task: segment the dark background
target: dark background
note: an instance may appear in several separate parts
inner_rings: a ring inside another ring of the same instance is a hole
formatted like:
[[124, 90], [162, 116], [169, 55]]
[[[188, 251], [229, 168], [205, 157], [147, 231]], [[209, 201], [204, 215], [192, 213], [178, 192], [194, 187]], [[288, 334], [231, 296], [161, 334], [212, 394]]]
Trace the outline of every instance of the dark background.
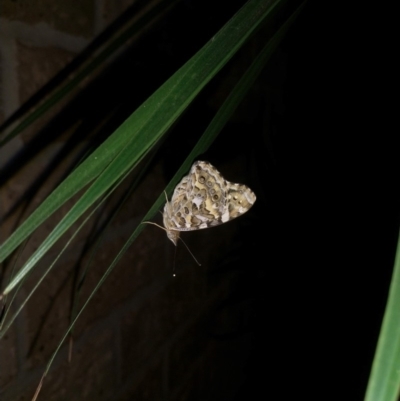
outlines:
[[272, 143], [276, 163], [272, 171], [272, 179], [264, 182], [270, 196], [257, 212], [265, 217], [265, 226], [256, 230], [264, 240], [268, 231], [268, 243], [259, 242], [257, 260], [265, 266], [265, 280], [257, 290], [265, 292], [259, 305], [258, 342], [249, 366], [252, 378], [238, 399], [246, 399], [246, 393], [280, 394], [276, 399], [330, 399], [357, 400], [363, 399], [379, 332], [392, 272], [399, 225], [398, 196], [394, 186], [397, 167], [388, 101], [390, 78], [384, 73], [389, 63], [384, 45], [380, 40], [382, 32], [370, 19], [372, 10], [343, 8], [339, 10], [333, 5], [310, 2], [289, 34], [281, 49], [286, 54], [287, 70], [284, 87], [284, 111]]
[[[237, 159], [243, 169], [244, 182], [257, 193], [257, 201], [242, 226], [241, 241], [244, 246], [232, 250], [235, 254], [233, 268], [241, 270], [242, 280], [229, 301], [249, 299], [248, 318], [239, 331], [223, 334], [220, 339], [252, 333], [252, 350], [244, 366], [244, 381], [234, 401], [254, 399], [265, 395], [267, 399], [290, 400], [304, 396], [308, 399], [362, 400], [364, 394], [382, 319], [393, 266], [399, 223], [397, 194], [395, 189], [397, 166], [394, 150], [394, 131], [389, 122], [390, 108], [387, 96], [390, 86], [385, 73], [389, 62], [379, 37], [379, 29], [369, 21], [368, 10], [352, 10], [348, 7], [310, 1], [305, 8], [235, 117], [204, 157], [215, 165]], [[157, 29], [125, 53], [37, 136], [27, 148], [8, 165], [0, 179], [13, 173], [23, 159], [25, 163], [58, 132], [80, 119], [82, 123], [73, 141], [81, 141], [84, 133], [90, 135], [102, 113], [115, 109], [115, 117], [92, 138], [91, 146], [96, 146], [166, 79], [207, 41], [239, 7], [242, 2], [235, 1], [223, 6], [210, 2], [187, 1], [164, 19]], [[207, 87], [181, 119], [153, 162], [164, 162], [166, 178], [170, 178], [212, 117], [220, 101], [219, 94], [230, 90], [223, 78], [246, 61], [249, 53], [243, 50]], [[265, 43], [261, 34], [251, 44], [256, 49]], [[181, 31], [191, 33], [183, 38]]]

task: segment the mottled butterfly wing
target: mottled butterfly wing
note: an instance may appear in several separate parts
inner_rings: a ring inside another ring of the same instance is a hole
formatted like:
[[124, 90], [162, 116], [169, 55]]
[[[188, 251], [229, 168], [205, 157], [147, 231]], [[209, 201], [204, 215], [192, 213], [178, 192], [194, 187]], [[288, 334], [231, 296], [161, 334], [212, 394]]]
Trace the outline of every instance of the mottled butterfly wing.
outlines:
[[244, 185], [231, 183], [225, 180], [215, 167], [213, 167], [210, 163], [202, 161], [197, 161], [192, 166], [189, 174], [182, 179], [175, 189], [170, 202], [166, 202], [163, 215], [164, 225], [167, 230], [167, 235], [175, 245], [179, 236], [179, 231], [188, 231], [212, 227], [224, 223], [237, 217], [246, 212], [254, 203], [256, 199], [255, 195], [249, 188]]

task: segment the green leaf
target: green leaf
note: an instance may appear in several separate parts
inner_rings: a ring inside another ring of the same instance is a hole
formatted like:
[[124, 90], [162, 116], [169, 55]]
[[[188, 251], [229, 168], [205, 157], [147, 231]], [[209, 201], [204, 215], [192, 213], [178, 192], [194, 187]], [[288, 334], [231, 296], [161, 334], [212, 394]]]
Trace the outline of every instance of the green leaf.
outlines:
[[282, 1], [249, 0], [238, 12], [208, 43], [167, 81], [149, 98], [101, 145], [68, 177], [8, 239], [0, 248], [0, 261], [4, 260], [25, 239], [63, 204], [80, 190], [92, 181], [91, 185], [20, 270], [4, 290], [3, 294], [9, 293], [66, 231], [102, 196], [143, 158], [162, 137], [203, 88], [232, 57], [245, 42]]
[[399, 396], [400, 384], [400, 281], [400, 236], [399, 234], [393, 274], [390, 287], [389, 294], [378, 343], [366, 392], [365, 401], [397, 401]]
[[[183, 174], [187, 172], [194, 158], [205, 151], [216, 138], [221, 130], [228, 121], [248, 91], [252, 86], [289, 27], [300, 11], [300, 7], [286, 22], [266, 45], [240, 80], [225, 101], [201, 137], [180, 168], [171, 180], [167, 186], [167, 190], [172, 190], [181, 178]], [[48, 363], [42, 379], [46, 376], [58, 351], [77, 320], [91, 299], [106, 279], [121, 258], [145, 226], [140, 223], [126, 242], [95, 287], [73, 320], [60, 342]], [[165, 196], [163, 192], [150, 209], [143, 220], [150, 219], [165, 201]]]

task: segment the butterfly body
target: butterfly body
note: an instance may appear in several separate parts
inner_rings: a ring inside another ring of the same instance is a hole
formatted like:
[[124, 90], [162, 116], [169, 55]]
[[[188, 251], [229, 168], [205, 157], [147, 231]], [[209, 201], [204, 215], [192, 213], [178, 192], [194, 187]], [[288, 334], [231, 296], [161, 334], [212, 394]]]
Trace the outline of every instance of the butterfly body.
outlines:
[[168, 238], [176, 245], [181, 231], [189, 231], [207, 228], [219, 225], [229, 221], [247, 212], [255, 202], [256, 197], [253, 191], [245, 185], [232, 183], [224, 179], [217, 169], [207, 162], [201, 161], [196, 161], [192, 166], [188, 175], [184, 177], [176, 187], [170, 202], [166, 202], [163, 214], [163, 220], [167, 233]]

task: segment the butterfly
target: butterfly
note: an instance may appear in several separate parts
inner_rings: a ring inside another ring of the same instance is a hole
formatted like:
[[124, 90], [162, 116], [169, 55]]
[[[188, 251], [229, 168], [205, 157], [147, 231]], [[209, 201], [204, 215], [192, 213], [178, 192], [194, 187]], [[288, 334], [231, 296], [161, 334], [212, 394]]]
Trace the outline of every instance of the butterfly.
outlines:
[[244, 185], [230, 182], [224, 179], [220, 172], [213, 166], [209, 163], [204, 161], [196, 161], [192, 166], [188, 175], [182, 178], [181, 182], [177, 185], [173, 193], [171, 200], [166, 202], [163, 213], [163, 223], [165, 227], [168, 238], [176, 245], [181, 231], [190, 231], [212, 227], [225, 223], [245, 213], [252, 207], [256, 200], [256, 196], [252, 190]]

